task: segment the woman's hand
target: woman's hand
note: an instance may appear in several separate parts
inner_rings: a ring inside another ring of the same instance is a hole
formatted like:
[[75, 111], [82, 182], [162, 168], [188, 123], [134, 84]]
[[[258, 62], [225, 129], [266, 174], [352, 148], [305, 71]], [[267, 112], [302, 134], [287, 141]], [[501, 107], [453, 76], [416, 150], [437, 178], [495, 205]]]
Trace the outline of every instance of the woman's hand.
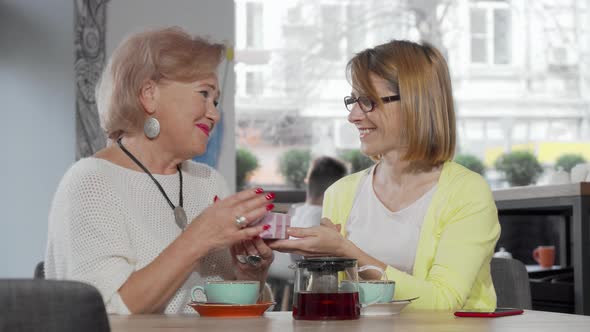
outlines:
[[[256, 280], [260, 281], [262, 286], [267, 277], [269, 268], [274, 258], [273, 251], [260, 237], [256, 236], [253, 240], [242, 241], [229, 248], [232, 255], [232, 260], [234, 264], [236, 277], [239, 280]], [[261, 258], [256, 262], [246, 260], [248, 256], [257, 256]]]
[[[264, 231], [263, 225], [247, 227], [252, 223], [256, 222], [275, 206], [271, 203], [274, 199], [274, 193], [269, 193], [265, 194], [263, 190], [259, 188], [243, 191], [228, 197], [222, 200], [218, 200], [196, 217], [186, 229], [182, 236], [189, 240], [195, 250], [204, 250], [208, 252], [227, 248], [243, 241], [250, 240]], [[237, 221], [241, 216], [244, 220], [238, 224]]]
[[340, 234], [340, 225], [335, 225], [328, 218], [323, 218], [319, 226], [308, 228], [300, 228], [290, 227], [287, 231], [290, 236], [298, 238], [294, 240], [278, 240], [268, 244], [271, 249], [283, 252], [293, 253], [305, 256], [346, 256], [350, 246], [349, 241]]

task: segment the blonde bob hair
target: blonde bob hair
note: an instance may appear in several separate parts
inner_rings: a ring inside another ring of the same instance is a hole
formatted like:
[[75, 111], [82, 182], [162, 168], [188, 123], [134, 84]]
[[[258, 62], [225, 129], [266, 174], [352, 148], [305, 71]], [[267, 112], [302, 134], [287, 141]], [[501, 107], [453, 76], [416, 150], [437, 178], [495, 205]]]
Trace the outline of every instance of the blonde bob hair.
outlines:
[[159, 83], [163, 80], [177, 81], [186, 83], [196, 81], [214, 73], [221, 61], [225, 48], [222, 44], [211, 43], [199, 37], [194, 37], [177, 27], [172, 27], [145, 31], [131, 35], [115, 49], [97, 85], [96, 94], [97, 105], [102, 127], [109, 139], [117, 139], [125, 133], [135, 132], [142, 129], [146, 116], [139, 99], [140, 90], [144, 84], [150, 80]]
[[[456, 141], [456, 126], [451, 84], [448, 68], [444, 57], [436, 48], [426, 43], [422, 45], [414, 42], [399, 40], [395, 40], [363, 51], [355, 55], [347, 64], [347, 76], [357, 90], [371, 99], [382, 109], [383, 104], [370, 79], [371, 73], [387, 81], [391, 91], [400, 95], [401, 116], [400, 137], [407, 151], [403, 159], [412, 162], [425, 162], [431, 165], [438, 165], [453, 158]], [[381, 156], [369, 156], [375, 160], [379, 160]]]

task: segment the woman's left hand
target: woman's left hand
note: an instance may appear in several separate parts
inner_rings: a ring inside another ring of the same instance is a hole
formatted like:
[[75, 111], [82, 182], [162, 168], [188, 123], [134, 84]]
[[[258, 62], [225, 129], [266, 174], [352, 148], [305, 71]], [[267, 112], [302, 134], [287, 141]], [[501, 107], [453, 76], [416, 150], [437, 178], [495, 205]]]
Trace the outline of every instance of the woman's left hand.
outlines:
[[328, 218], [323, 218], [319, 227], [302, 228], [290, 227], [287, 234], [298, 239], [294, 240], [278, 240], [268, 244], [271, 249], [283, 252], [293, 253], [305, 256], [346, 256], [349, 243], [340, 233], [340, 225], [335, 225]]
[[[254, 238], [256, 239], [250, 240], [242, 241], [230, 247], [230, 251], [232, 255], [232, 260], [235, 267], [236, 278], [239, 280], [257, 280], [265, 283], [269, 268], [274, 258], [273, 250], [259, 237]], [[259, 261], [255, 262], [252, 260], [248, 261], [247, 256], [256, 256], [260, 257]]]

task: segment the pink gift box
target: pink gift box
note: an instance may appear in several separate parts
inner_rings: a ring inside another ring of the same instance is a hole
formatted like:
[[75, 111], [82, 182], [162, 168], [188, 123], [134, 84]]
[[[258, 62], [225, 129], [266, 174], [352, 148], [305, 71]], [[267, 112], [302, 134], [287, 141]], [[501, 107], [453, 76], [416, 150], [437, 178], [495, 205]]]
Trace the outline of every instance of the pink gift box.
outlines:
[[287, 229], [290, 225], [290, 216], [286, 214], [269, 212], [264, 218], [255, 224], [256, 226], [268, 224], [271, 227], [259, 235], [263, 239], [288, 239]]

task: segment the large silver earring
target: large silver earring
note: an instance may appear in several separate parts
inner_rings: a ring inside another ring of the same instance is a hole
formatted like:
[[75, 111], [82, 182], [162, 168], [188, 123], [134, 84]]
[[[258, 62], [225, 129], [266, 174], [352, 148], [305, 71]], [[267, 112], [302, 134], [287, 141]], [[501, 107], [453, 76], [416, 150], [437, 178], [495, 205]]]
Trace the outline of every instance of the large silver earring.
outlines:
[[160, 133], [160, 124], [159, 122], [156, 118], [150, 117], [148, 118], [147, 118], [144, 124], [144, 133], [149, 139], [153, 139], [157, 137]]

